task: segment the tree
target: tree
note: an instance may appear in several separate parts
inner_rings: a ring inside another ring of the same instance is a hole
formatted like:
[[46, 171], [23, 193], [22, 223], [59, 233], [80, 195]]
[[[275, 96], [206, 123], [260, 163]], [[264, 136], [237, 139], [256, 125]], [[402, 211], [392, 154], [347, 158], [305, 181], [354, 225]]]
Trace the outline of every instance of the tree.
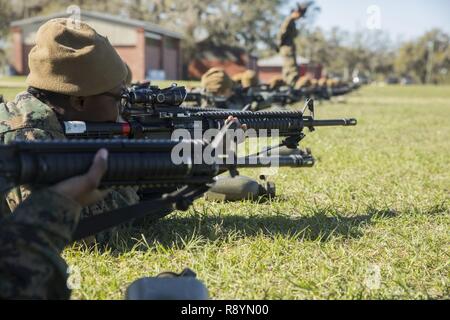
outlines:
[[450, 39], [449, 35], [438, 29], [434, 29], [421, 37], [415, 41], [409, 41], [400, 47], [395, 63], [395, 69], [400, 75], [409, 76], [422, 83], [440, 83], [449, 80], [450, 60]]
[[192, 0], [188, 1], [180, 0], [139, 0], [131, 3], [130, 8], [135, 8], [129, 11], [130, 17], [145, 20], [178, 30], [182, 30], [185, 37], [183, 43], [183, 51], [185, 55], [185, 61], [192, 59], [195, 54], [197, 42], [209, 43], [219, 46], [223, 44], [230, 46], [240, 46], [251, 52], [255, 52], [259, 46], [269, 48], [275, 46], [275, 36], [282, 19], [279, 12], [281, 6], [287, 0], [256, 0], [252, 1], [240, 0]]

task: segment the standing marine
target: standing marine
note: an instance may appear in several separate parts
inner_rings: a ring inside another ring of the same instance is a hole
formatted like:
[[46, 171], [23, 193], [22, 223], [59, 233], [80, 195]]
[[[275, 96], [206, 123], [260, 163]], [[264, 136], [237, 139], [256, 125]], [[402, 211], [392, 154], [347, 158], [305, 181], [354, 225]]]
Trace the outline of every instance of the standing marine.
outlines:
[[298, 32], [296, 22], [297, 21], [304, 16], [310, 4], [306, 3], [307, 4], [300, 4], [284, 21], [277, 36], [277, 41], [279, 52], [283, 59], [282, 76], [285, 83], [293, 87], [295, 86], [300, 77], [298, 64], [297, 63], [297, 57], [295, 40], [298, 35]]

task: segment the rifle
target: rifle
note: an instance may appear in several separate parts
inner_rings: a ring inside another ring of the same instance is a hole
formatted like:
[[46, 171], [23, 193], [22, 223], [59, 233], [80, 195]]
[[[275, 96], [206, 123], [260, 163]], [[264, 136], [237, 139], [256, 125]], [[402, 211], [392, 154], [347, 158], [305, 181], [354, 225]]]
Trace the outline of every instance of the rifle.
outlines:
[[283, 107], [289, 105], [311, 99], [316, 100], [330, 100], [332, 93], [325, 87], [307, 87], [298, 89], [288, 86], [282, 87], [277, 89], [273, 89], [266, 85], [261, 85], [261, 86], [249, 88], [248, 90], [249, 94], [256, 97], [260, 96], [262, 100], [270, 101], [274, 105]]
[[[308, 87], [297, 89], [287, 86], [276, 89], [272, 89], [267, 85], [261, 85], [247, 89], [243, 89], [239, 87], [234, 89], [234, 95], [242, 101], [242, 105], [249, 105], [253, 103], [257, 104], [260, 110], [274, 106], [283, 107], [310, 99], [322, 101], [323, 100], [330, 100], [332, 97], [345, 95], [357, 88], [347, 85], [336, 87], [318, 86], [312, 87]], [[200, 92], [191, 91], [186, 94], [185, 102], [200, 106], [203, 101], [220, 109], [227, 109], [227, 99]]]
[[[326, 87], [319, 87], [295, 89], [291, 87], [283, 87], [285, 88], [275, 90], [266, 85], [263, 85], [246, 89], [238, 87], [234, 89], [234, 95], [229, 99], [239, 99], [239, 102], [244, 106], [250, 105], [256, 103], [259, 111], [274, 106], [285, 107], [292, 104], [308, 100], [308, 99], [321, 100], [329, 100], [332, 93], [328, 91]], [[200, 92], [188, 92], [186, 95], [185, 102], [200, 106], [204, 100], [208, 104], [220, 109], [228, 109], [227, 104], [228, 99], [207, 94]]]
[[[221, 161], [222, 158], [216, 157], [209, 163], [195, 159], [199, 147], [201, 155], [208, 146], [214, 151], [214, 143], [223, 138], [224, 132], [231, 127], [228, 123], [211, 144], [196, 140], [179, 142], [168, 140], [111, 140], [89, 141], [78, 140], [68, 141], [16, 141], [8, 145], [0, 145], [0, 194], [16, 186], [29, 185], [36, 187], [48, 186], [71, 177], [85, 173], [89, 168], [96, 152], [103, 147], [109, 151], [107, 171], [101, 182], [101, 187], [130, 186], [138, 186], [158, 190], [162, 188], [171, 188], [172, 192], [162, 195], [158, 194], [151, 199], [129, 207], [84, 219], [80, 223], [73, 239], [78, 240], [134, 219], [146, 216], [153, 220], [159, 219], [171, 213], [174, 209], [187, 210], [192, 203], [206, 192], [219, 174], [229, 171], [233, 175], [238, 175], [238, 168], [254, 168], [271, 166], [274, 162], [280, 166], [297, 168], [314, 166], [314, 158], [309, 154], [284, 157], [261, 156], [255, 157], [235, 158], [230, 161]], [[174, 164], [172, 153], [175, 147], [184, 148], [183, 162]]]
[[[101, 139], [118, 137], [136, 139], [170, 138], [174, 129], [188, 129], [195, 137], [195, 132], [201, 130], [200, 134], [210, 129], [219, 129], [223, 128], [227, 119], [231, 116], [236, 117], [257, 135], [262, 131], [270, 135], [272, 130], [277, 130], [279, 136], [287, 138], [278, 146], [287, 146], [294, 149], [304, 137], [303, 131], [306, 127], [312, 132], [316, 127], [331, 126], [355, 126], [357, 123], [356, 119], [343, 119], [315, 120], [314, 115], [314, 100], [308, 100], [303, 111], [266, 111], [258, 112], [209, 109], [189, 108], [181, 107], [187, 90], [183, 87], [173, 86], [162, 90], [157, 87], [133, 87], [123, 94], [123, 118], [127, 121], [123, 123], [90, 123], [75, 121], [68, 121], [63, 123], [65, 134], [69, 139]], [[305, 110], [309, 110], [311, 115], [305, 116]]]
[[344, 86], [335, 87], [331, 88], [330, 91], [332, 96], [340, 96], [345, 95], [349, 93], [353, 90], [355, 89], [355, 88], [348, 85], [342, 85]]

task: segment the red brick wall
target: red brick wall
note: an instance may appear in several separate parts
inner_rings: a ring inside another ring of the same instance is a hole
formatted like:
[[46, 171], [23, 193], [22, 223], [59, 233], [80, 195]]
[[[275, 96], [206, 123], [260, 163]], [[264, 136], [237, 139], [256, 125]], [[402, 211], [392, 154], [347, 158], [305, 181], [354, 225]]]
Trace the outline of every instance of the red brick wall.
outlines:
[[143, 80], [137, 78], [139, 74], [139, 64], [137, 63], [138, 55], [137, 48], [134, 46], [115, 46], [115, 48], [122, 60], [126, 62], [130, 68], [132, 72], [133, 76], [133, 81], [138, 81]]
[[145, 63], [146, 59], [146, 44], [145, 33], [144, 29], [140, 28], [142, 29], [137, 29], [137, 36], [136, 53], [136, 57], [134, 61], [132, 62], [135, 66], [134, 67], [136, 71], [134, 75], [134, 80], [141, 81], [145, 80], [146, 72], [146, 67]]

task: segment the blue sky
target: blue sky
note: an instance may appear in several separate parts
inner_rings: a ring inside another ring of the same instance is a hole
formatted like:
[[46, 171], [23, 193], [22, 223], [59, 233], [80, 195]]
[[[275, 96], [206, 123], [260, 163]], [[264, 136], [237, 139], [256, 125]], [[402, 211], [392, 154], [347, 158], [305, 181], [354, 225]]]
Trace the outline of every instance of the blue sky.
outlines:
[[[392, 39], [401, 40], [408, 40], [419, 36], [434, 27], [438, 27], [450, 34], [450, 0], [341, 0], [316, 0], [316, 3], [320, 6], [322, 10], [314, 24], [328, 30], [334, 26], [338, 26], [348, 31], [369, 30], [366, 26], [369, 16], [366, 10], [372, 5], [376, 5], [380, 10], [380, 22], [381, 30], [388, 32]], [[299, 1], [291, 0], [288, 7], [292, 7]]]

